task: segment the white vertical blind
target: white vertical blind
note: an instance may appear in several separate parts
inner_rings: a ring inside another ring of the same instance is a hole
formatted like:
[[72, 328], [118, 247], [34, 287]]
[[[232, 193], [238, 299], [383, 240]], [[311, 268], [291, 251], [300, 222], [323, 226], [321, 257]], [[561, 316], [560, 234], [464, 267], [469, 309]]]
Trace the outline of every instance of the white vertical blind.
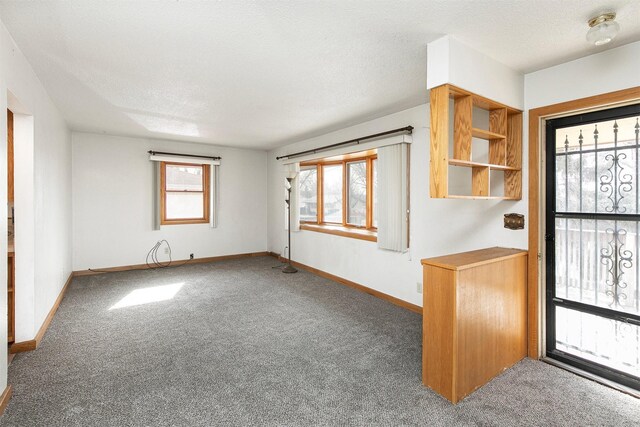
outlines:
[[[288, 182], [286, 178], [293, 178], [291, 182], [291, 197], [290, 201], [291, 223], [291, 231], [300, 231], [300, 221], [299, 202], [300, 196], [299, 179], [300, 163], [293, 163], [291, 164], [284, 165], [284, 184], [285, 192], [284, 201], [288, 196], [288, 192], [287, 190]], [[285, 229], [288, 229], [287, 207], [285, 201]]]
[[154, 162], [153, 165], [153, 226], [153, 230], [160, 230], [161, 219], [160, 212], [160, 184], [161, 180], [160, 175], [160, 162]]
[[219, 161], [217, 165], [211, 165], [210, 176], [210, 196], [209, 200], [210, 206], [209, 205], [210, 213], [210, 228], [216, 228], [218, 224], [219, 197]]
[[153, 190], [153, 201], [154, 205], [153, 212], [153, 230], [159, 230], [161, 221], [160, 216], [160, 187], [161, 183], [160, 176], [160, 162], [168, 162], [198, 164], [210, 166], [209, 199], [210, 219], [209, 224], [211, 228], [216, 228], [218, 224], [219, 192], [219, 172], [220, 160], [216, 160], [196, 157], [164, 155], [157, 155], [151, 154], [149, 158], [153, 163], [154, 167]]
[[378, 248], [400, 252], [405, 252], [408, 248], [408, 187], [407, 164], [408, 148], [407, 144], [396, 144], [378, 148], [378, 159], [377, 163], [378, 169], [378, 233], [377, 240]]

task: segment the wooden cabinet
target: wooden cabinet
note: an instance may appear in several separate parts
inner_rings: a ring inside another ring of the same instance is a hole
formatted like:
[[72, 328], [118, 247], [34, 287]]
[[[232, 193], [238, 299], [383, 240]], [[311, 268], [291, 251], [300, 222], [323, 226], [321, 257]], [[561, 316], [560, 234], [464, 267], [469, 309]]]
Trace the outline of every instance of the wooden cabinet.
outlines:
[[7, 109], [7, 157], [8, 197], [7, 195], [9, 204], [13, 205], [14, 199], [14, 131], [13, 127], [14, 120], [13, 113]]
[[422, 260], [424, 276], [423, 327], [423, 383], [452, 402], [457, 402], [526, 356], [526, 297], [527, 253], [519, 249], [492, 248]]
[[13, 243], [10, 241], [8, 256], [8, 268], [7, 272], [8, 280], [8, 296], [7, 300], [8, 306], [8, 333], [7, 331], [8, 339], [8, 343], [13, 343], [15, 339], [15, 252], [13, 249]]
[[[8, 268], [7, 272], [8, 282], [8, 296], [7, 300], [8, 304], [8, 343], [14, 342], [15, 334], [15, 291], [14, 287], [15, 283], [15, 255], [13, 238], [10, 234], [8, 238]], [[14, 132], [13, 128], [14, 120], [13, 113], [7, 109], [7, 163], [8, 203], [11, 208], [14, 202]], [[7, 221], [11, 223], [11, 218]], [[10, 229], [13, 226], [9, 225]]]
[[[520, 200], [522, 196], [522, 111], [515, 109], [453, 86], [445, 84], [430, 90], [431, 138], [430, 163], [430, 195], [434, 198], [459, 198]], [[452, 194], [450, 190], [449, 173], [450, 167], [462, 167], [471, 169], [470, 191], [466, 194]], [[481, 163], [474, 158], [473, 138], [488, 141], [488, 160]], [[504, 176], [503, 194], [497, 195], [491, 194], [491, 171], [501, 171]], [[488, 129], [474, 127], [474, 109], [488, 111]], [[451, 115], [451, 106], [453, 100], [453, 114]]]

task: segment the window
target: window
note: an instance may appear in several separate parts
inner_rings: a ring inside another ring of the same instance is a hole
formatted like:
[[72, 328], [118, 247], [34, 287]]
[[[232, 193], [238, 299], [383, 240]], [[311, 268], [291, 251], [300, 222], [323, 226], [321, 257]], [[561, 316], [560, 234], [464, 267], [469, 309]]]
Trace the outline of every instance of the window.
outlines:
[[299, 176], [300, 188], [300, 219], [302, 222], [313, 221], [317, 221], [318, 183], [318, 175], [316, 167], [306, 167], [301, 169]]
[[209, 223], [209, 165], [161, 162], [161, 225]]
[[372, 163], [372, 176], [373, 183], [372, 185], [373, 189], [372, 204], [373, 202], [372, 221], [372, 226], [376, 228], [378, 227], [378, 189], [377, 166], [377, 162], [378, 162], [377, 158], [372, 160], [371, 165]]
[[376, 208], [376, 189], [375, 180], [376, 174], [375, 167], [377, 156], [375, 150], [350, 155], [310, 162], [302, 163], [299, 177], [300, 193], [300, 219], [303, 229], [318, 231], [341, 229], [340, 233], [335, 234], [345, 235], [345, 229], [371, 237], [365, 240], [375, 240], [377, 221], [374, 212]]
[[366, 227], [366, 218], [367, 188], [366, 161], [347, 162], [347, 170], [348, 188], [347, 195], [348, 199], [347, 210], [347, 223], [357, 226]]
[[343, 164], [336, 165], [322, 165], [323, 170], [322, 174], [323, 214], [324, 222], [337, 223], [343, 223], [342, 215], [343, 211]]

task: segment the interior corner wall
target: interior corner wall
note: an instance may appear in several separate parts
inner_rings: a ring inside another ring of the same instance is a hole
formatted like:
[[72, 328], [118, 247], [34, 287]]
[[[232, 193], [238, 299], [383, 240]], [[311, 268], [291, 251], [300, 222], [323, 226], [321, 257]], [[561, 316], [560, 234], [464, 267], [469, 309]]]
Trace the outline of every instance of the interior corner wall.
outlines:
[[[29, 112], [33, 117], [33, 129], [34, 195], [33, 216], [35, 231], [34, 254], [34, 282], [30, 284], [16, 283], [16, 302], [23, 286], [33, 286], [33, 298], [24, 305], [16, 305], [16, 341], [33, 339], [54, 303], [71, 272], [71, 142], [70, 133], [63, 118], [51, 100], [28, 62], [14, 42], [4, 25], [0, 23], [0, 106], [2, 111], [0, 122], [1, 141], [0, 150], [0, 162], [6, 165], [6, 109], [8, 105], [7, 92], [11, 92]], [[7, 292], [0, 292], [0, 320], [0, 338], [6, 342], [7, 324]], [[0, 253], [6, 253], [7, 243], [7, 214], [0, 216]], [[0, 391], [6, 386], [7, 371], [6, 352], [0, 352]], [[7, 174], [0, 174], [0, 197], [6, 209], [7, 195]], [[7, 283], [7, 264], [0, 262], [0, 283]], [[20, 247], [16, 246], [16, 260], [20, 255]], [[16, 211], [16, 225], [22, 213]]]
[[[121, 137], [73, 131], [73, 270], [80, 270], [145, 264], [147, 254], [157, 241], [166, 239], [171, 245], [173, 259], [188, 259], [191, 252], [198, 258], [267, 251], [266, 182], [267, 171], [265, 151], [232, 148], [192, 143], [150, 139]], [[211, 228], [209, 224], [195, 224], [162, 226], [160, 230], [153, 230], [153, 169], [148, 150], [222, 156], [219, 172], [219, 219], [217, 228]], [[159, 255], [162, 260], [168, 259], [163, 250]]]
[[35, 315], [35, 252], [35, 203], [35, 137], [34, 132], [35, 124], [33, 115], [24, 113], [28, 110], [16, 106], [12, 95], [9, 99], [9, 107], [13, 112], [14, 134], [14, 165], [18, 165], [14, 169], [14, 207], [16, 214], [14, 226], [14, 247], [18, 248], [18, 256], [14, 257], [15, 265], [15, 282], [20, 291], [15, 293], [15, 323], [16, 327], [15, 336], [15, 342], [27, 341], [33, 338], [36, 330]]
[[418, 292], [417, 283], [422, 283], [422, 270], [420, 259], [453, 253], [496, 246], [527, 248], [527, 230], [508, 230], [503, 227], [503, 214], [511, 212], [527, 214], [527, 191], [524, 185], [522, 201], [434, 199], [429, 197], [429, 104], [413, 108], [268, 152], [269, 193], [268, 210], [268, 246], [270, 251], [281, 254], [286, 244], [284, 188], [283, 166], [275, 158], [280, 155], [335, 143], [409, 125], [414, 127], [410, 152], [410, 249], [406, 254], [377, 249], [377, 243], [305, 230], [292, 233], [292, 259], [304, 264], [360, 284], [419, 306], [422, 306], [422, 295]]

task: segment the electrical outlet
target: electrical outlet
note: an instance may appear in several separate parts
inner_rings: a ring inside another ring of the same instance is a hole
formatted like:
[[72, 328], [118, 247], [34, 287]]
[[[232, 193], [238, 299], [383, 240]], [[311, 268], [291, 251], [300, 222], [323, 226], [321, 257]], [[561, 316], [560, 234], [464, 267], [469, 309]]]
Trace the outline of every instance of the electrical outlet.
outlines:
[[418, 281], [417, 283], [416, 281], [416, 289], [417, 293], [422, 294], [423, 291], [422, 282]]
[[169, 249], [167, 246], [165, 249], [164, 247], [164, 252], [165, 254], [169, 254]]
[[194, 259], [194, 255], [192, 252], [190, 255], [190, 260]]

